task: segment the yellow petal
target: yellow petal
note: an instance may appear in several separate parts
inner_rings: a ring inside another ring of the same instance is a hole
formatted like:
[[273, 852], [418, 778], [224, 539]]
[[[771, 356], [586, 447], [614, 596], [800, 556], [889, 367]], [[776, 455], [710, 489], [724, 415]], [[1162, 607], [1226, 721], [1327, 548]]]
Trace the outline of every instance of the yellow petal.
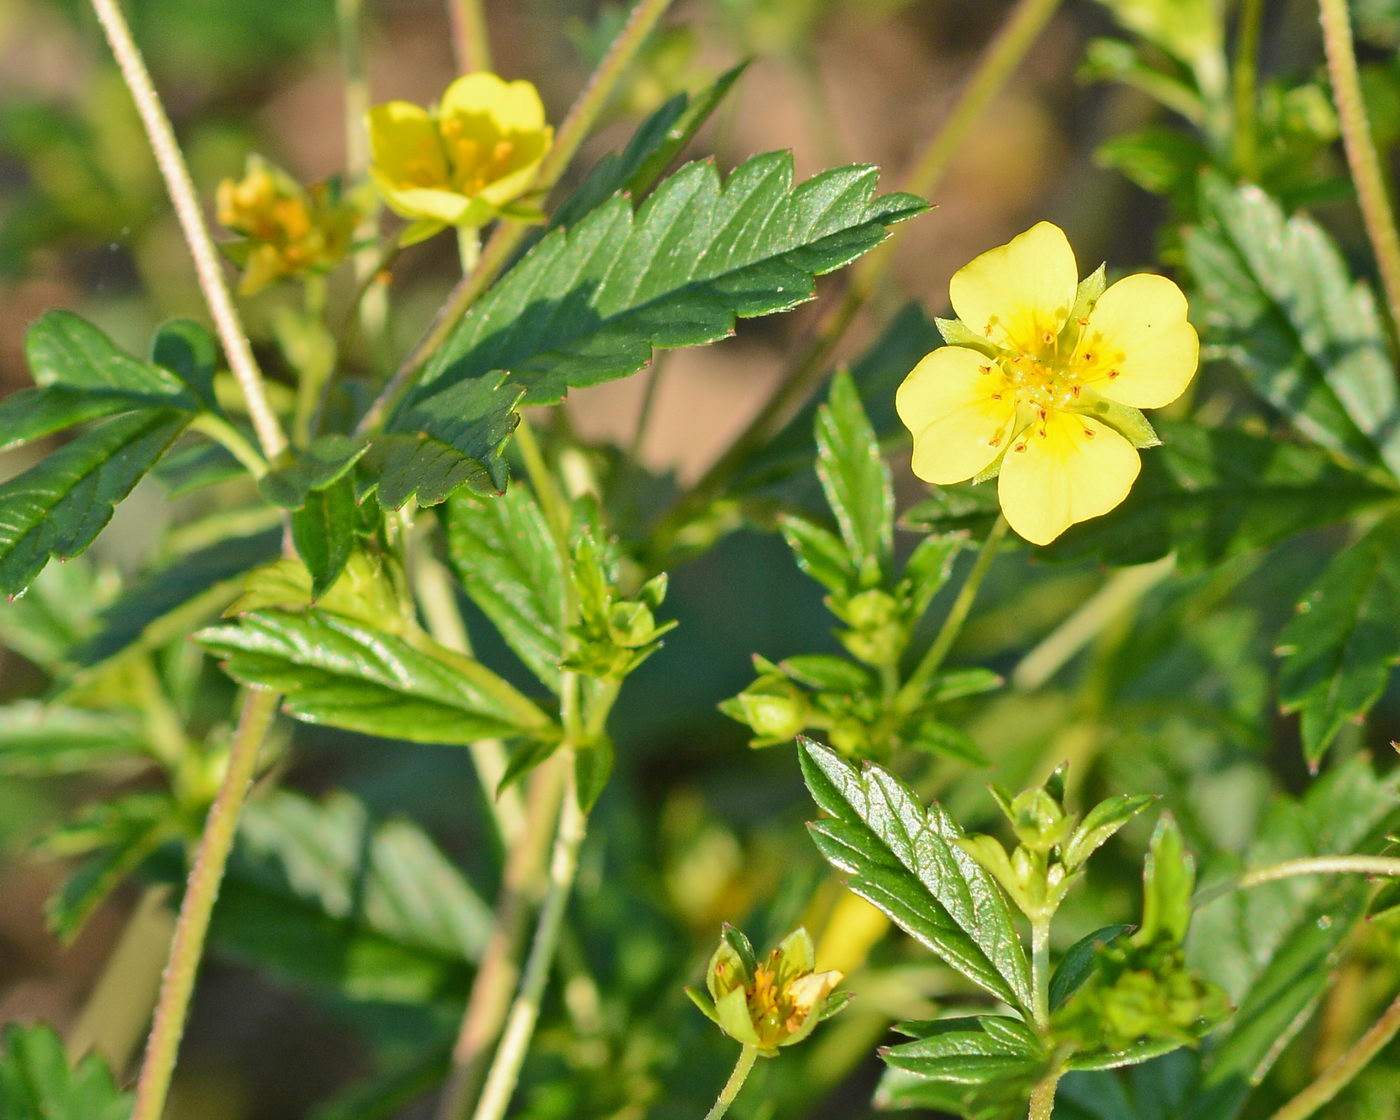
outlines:
[[511, 169], [498, 179], [484, 187], [480, 192], [481, 197], [495, 206], [500, 207], [518, 197], [532, 185], [539, 165], [552, 144], [553, 134], [552, 129], [546, 128], [539, 132], [514, 137], [512, 153], [507, 165]]
[[912, 469], [919, 478], [931, 483], [950, 484], [971, 478], [992, 462], [1001, 451], [1017, 406], [1002, 369], [977, 351], [958, 347], [941, 347], [923, 358], [900, 386], [895, 397], [897, 413], [914, 438]]
[[1072, 366], [1084, 382], [1111, 401], [1139, 408], [1159, 408], [1174, 401], [1186, 388], [1197, 369], [1199, 354], [1198, 334], [1187, 319], [1187, 300], [1179, 287], [1167, 278], [1150, 274], [1138, 274], [1124, 278], [1108, 288], [1096, 304], [1076, 348]]
[[1053, 344], [1074, 303], [1078, 281], [1077, 263], [1063, 230], [1049, 222], [1040, 222], [1008, 243], [984, 253], [956, 272], [950, 283], [949, 294], [954, 311], [967, 327], [999, 346], [1009, 346], [1024, 353], [1037, 354]]
[[440, 120], [458, 116], [488, 116], [495, 124], [497, 133], [539, 131], [546, 126], [545, 110], [535, 86], [528, 81], [520, 80], [507, 82], [493, 73], [483, 71], [469, 74], [457, 79], [448, 87], [439, 104], [438, 115]]
[[418, 220], [429, 220], [449, 225], [473, 224], [466, 220], [475, 209], [483, 211], [479, 225], [491, 219], [491, 208], [457, 192], [447, 189], [399, 187], [375, 168], [371, 168], [371, 176], [389, 208], [402, 217]]
[[366, 116], [370, 142], [371, 158], [377, 181], [382, 180], [399, 189], [440, 187], [448, 184], [449, 167], [436, 124], [422, 107], [403, 101], [395, 101], [372, 108]]
[[1010, 526], [1023, 538], [1039, 546], [1050, 543], [1072, 524], [1105, 514], [1124, 500], [1140, 470], [1140, 455], [1122, 435], [1091, 418], [1053, 411], [1044, 421], [1021, 432], [1003, 462], [999, 478], [999, 500]]

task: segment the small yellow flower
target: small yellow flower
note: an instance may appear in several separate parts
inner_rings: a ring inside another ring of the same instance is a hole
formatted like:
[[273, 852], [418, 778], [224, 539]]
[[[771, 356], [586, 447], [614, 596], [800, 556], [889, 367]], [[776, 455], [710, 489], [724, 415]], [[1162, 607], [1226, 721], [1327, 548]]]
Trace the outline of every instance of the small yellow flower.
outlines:
[[840, 1008], [837, 1004], [827, 1007], [833, 991], [844, 975], [838, 971], [814, 972], [815, 954], [812, 940], [804, 928], [792, 932], [761, 961], [755, 958], [751, 946], [741, 933], [727, 925], [705, 974], [710, 999], [693, 989], [687, 990], [693, 1001], [729, 1036], [744, 1045], [756, 1047], [765, 1056], [775, 1056], [778, 1049], [804, 1040], [821, 1020]]
[[544, 108], [534, 85], [526, 81], [507, 82], [490, 72], [475, 72], [452, 82], [434, 111], [400, 100], [372, 108], [367, 115], [372, 157], [370, 173], [390, 209], [421, 224], [415, 240], [449, 226], [477, 228], [490, 221], [531, 187], [540, 163], [552, 144], [553, 130], [546, 124]]
[[227, 247], [244, 269], [239, 292], [250, 296], [280, 277], [327, 269], [340, 261], [352, 247], [353, 230], [361, 215], [358, 208], [338, 195], [330, 184], [318, 183], [306, 188], [256, 155], [249, 156], [242, 180], [225, 179], [218, 185], [216, 198], [218, 222], [245, 238]]
[[1175, 283], [1159, 275], [1135, 274], [1116, 282], [1098, 296], [1079, 283], [1075, 257], [1062, 229], [1043, 221], [1004, 245], [986, 252], [959, 270], [950, 283], [951, 303], [967, 333], [965, 344], [941, 347], [924, 357], [896, 393], [897, 412], [914, 437], [913, 472], [928, 483], [949, 484], [999, 473], [998, 496], [1007, 521], [1018, 534], [1037, 545], [1050, 543], [1072, 524], [1107, 513], [1125, 499], [1141, 467], [1135, 444], [1111, 424], [1129, 417], [1146, 427], [1135, 410], [1167, 406], [1185, 391], [1198, 365], [1198, 337], [1187, 318], [1187, 300]]

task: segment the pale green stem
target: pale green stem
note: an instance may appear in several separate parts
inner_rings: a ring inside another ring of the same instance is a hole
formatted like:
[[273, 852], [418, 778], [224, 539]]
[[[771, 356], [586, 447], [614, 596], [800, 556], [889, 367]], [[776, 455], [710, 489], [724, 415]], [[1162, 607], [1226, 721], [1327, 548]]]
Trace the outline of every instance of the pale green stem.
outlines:
[[559, 551], [567, 566], [569, 560], [567, 539], [570, 516], [568, 504], [553, 473], [548, 467], [530, 421], [522, 416], [515, 433], [516, 445]]
[[219, 257], [208, 230], [192, 180], [168, 118], [116, 0], [90, 0], [134, 102], [190, 252], [199, 283], [233, 375], [240, 388], [265, 457], [273, 460], [286, 446], [286, 438], [264, 390], [262, 376], [224, 278]]
[[268, 469], [266, 462], [256, 449], [231, 422], [211, 413], [200, 413], [189, 423], [190, 430], [198, 431], [216, 441], [232, 454], [254, 479], [259, 479]]
[[567, 902], [578, 868], [578, 854], [586, 832], [586, 816], [579, 805], [574, 779], [574, 769], [570, 765], [550, 864], [548, 886], [525, 967], [520, 990], [513, 1003], [479, 1103], [472, 1120], [502, 1120], [515, 1088], [536, 1023], [558, 942]]
[[[831, 306], [817, 326], [811, 341], [755, 417], [658, 524], [654, 552], [664, 553], [687, 523], [710, 505], [756, 449], [769, 442], [826, 374], [830, 357], [863, 306], [882, 285], [893, 262], [893, 241], [887, 241], [869, 254], [856, 269], [852, 282], [843, 298]], [[1060, 0], [1019, 0], [1011, 15], [985, 47], [951, 111], [899, 187], [920, 196], [929, 196], [947, 173], [960, 146], [1000, 90], [1013, 75], [1025, 55], [1059, 5]]]
[[1270, 1120], [1306, 1120], [1334, 1098], [1400, 1033], [1400, 997], [1397, 997], [1366, 1032], [1310, 1085], [1275, 1113]]
[[1236, 48], [1232, 72], [1234, 164], [1238, 175], [1253, 180], [1258, 174], [1256, 116], [1259, 44], [1264, 0], [1242, 0], [1236, 36]]
[[1032, 944], [1031, 977], [1033, 1004], [1033, 1017], [1038, 1028], [1044, 1030], [1048, 1028], [1049, 1022], [1049, 918], [1032, 920]]
[[464, 277], [470, 276], [480, 261], [481, 255], [481, 245], [480, 230], [473, 228], [458, 227], [456, 231], [458, 244], [460, 268]]
[[1393, 329], [1400, 332], [1400, 244], [1383, 171], [1371, 131], [1361, 90], [1346, 0], [1318, 0], [1326, 57], [1344, 144], [1366, 230], [1376, 258]]
[[207, 817], [176, 923], [143, 1064], [138, 1079], [132, 1120], [161, 1120], [213, 907], [236, 834], [238, 819], [256, 769], [259, 752], [280, 700], [276, 692], [258, 689], [248, 693], [227, 762], [227, 771]]
[[703, 1120], [718, 1120], [725, 1115], [745, 1083], [758, 1057], [758, 1048], [750, 1045], [744, 1045], [732, 1072], [715, 1103]]
[[1056, 1069], [1037, 1082], [1032, 1091], [1029, 1101], [1028, 1120], [1052, 1120], [1055, 1096], [1062, 1072]]
[[920, 703], [926, 686], [940, 667], [955, 643], [970, 612], [983, 581], [1009, 528], [1004, 516], [998, 516], [982, 545], [974, 566], [959, 591], [934, 640], [895, 698], [894, 707], [901, 711], [913, 710]]
[[1400, 858], [1354, 855], [1329, 855], [1300, 858], [1246, 872], [1234, 885], [1240, 890], [1287, 878], [1306, 875], [1348, 873], [1392, 877], [1400, 876]]
[[481, 0], [448, 0], [448, 8], [451, 25], [454, 56], [459, 74], [492, 70], [492, 58], [486, 21]]
[[[357, 426], [358, 435], [376, 430], [415, 380], [423, 363], [444, 343], [466, 311], [483, 294], [512, 257], [531, 227], [521, 222], [503, 221], [498, 225], [483, 250], [477, 267], [457, 285], [429, 328], [385, 386]], [[555, 143], [542, 162], [534, 186], [534, 192], [544, 196], [558, 182], [620, 80], [672, 0], [639, 0], [628, 20], [570, 110], [556, 136]]]

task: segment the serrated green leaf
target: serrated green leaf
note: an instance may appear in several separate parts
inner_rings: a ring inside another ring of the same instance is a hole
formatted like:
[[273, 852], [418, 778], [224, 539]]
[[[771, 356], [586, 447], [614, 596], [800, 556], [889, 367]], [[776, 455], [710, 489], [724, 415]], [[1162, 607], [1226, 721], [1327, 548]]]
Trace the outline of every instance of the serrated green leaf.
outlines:
[[889, 1067], [877, 1091], [877, 1105], [882, 1108], [923, 1107], [950, 1111], [969, 1120], [1004, 1120], [1024, 1104], [1035, 1081], [1043, 1074], [1048, 1057], [1033, 1031], [1019, 1020], [993, 1016], [958, 1018], [913, 1025], [901, 1025], [902, 1031], [915, 1026], [924, 1037], [881, 1050], [881, 1057]]
[[1280, 635], [1277, 652], [1282, 655], [1279, 680], [1279, 702], [1284, 711], [1300, 711], [1303, 751], [1310, 766], [1316, 767], [1343, 726], [1368, 712], [1385, 690], [1393, 666], [1400, 660], [1400, 556], [1400, 520], [1386, 520], [1334, 559], [1298, 605], [1296, 615]]
[[877, 584], [893, 550], [894, 496], [890, 471], [882, 456], [849, 372], [841, 371], [834, 378], [825, 404], [818, 409], [815, 438], [817, 453], [816, 471], [852, 562], [865, 586]]
[[259, 480], [258, 489], [269, 502], [288, 510], [300, 509], [312, 493], [326, 489], [343, 478], [367, 450], [367, 445], [346, 435], [337, 433], [319, 437], [305, 449], [290, 452]]
[[1235, 187], [1215, 176], [1205, 176], [1201, 182], [1202, 224], [1185, 235], [1186, 262], [1200, 289], [1207, 343], [1242, 368], [1254, 389], [1308, 438], [1361, 464], [1384, 463], [1393, 474], [1400, 470], [1400, 400], [1379, 314], [1369, 289], [1352, 279], [1337, 248], [1317, 224], [1302, 214], [1286, 219], [1279, 205], [1254, 185]]
[[[1236, 430], [1158, 421], [1164, 445], [1144, 455], [1142, 472], [1128, 498], [1112, 513], [1072, 527], [1055, 544], [1036, 553], [1040, 558], [1066, 562], [1090, 559], [1121, 566], [1149, 562], [1175, 551], [1181, 567], [1195, 570], [1248, 550], [1266, 547], [1298, 533], [1337, 522], [1358, 511], [1391, 500], [1394, 492], [1338, 465], [1331, 455], [1318, 449]], [[996, 513], [995, 491], [987, 488], [958, 488], [947, 498], [922, 504], [904, 515], [905, 523], [936, 530], [963, 528], [985, 533]]]
[[516, 484], [500, 497], [457, 496], [447, 503], [445, 515], [449, 557], [465, 591], [492, 622], [511, 649], [542, 683], [557, 692], [564, 646], [564, 612], [565, 576], [556, 546], [538, 504], [526, 486]]
[[1100, 802], [1090, 809], [1063, 846], [1061, 859], [1067, 870], [1073, 872], [1085, 863], [1091, 854], [1140, 812], [1157, 799], [1152, 795], [1117, 795]]
[[1203, 144], [1187, 131], [1167, 126], [1149, 126], [1117, 134], [1100, 144], [1093, 156], [1099, 166], [1117, 170], [1142, 189], [1178, 200], [1193, 196], [1200, 169], [1210, 163], [1210, 156]]
[[357, 512], [354, 481], [346, 474], [326, 487], [309, 490], [301, 508], [293, 512], [290, 519], [291, 534], [296, 551], [312, 576], [311, 593], [313, 600], [321, 598], [342, 574], [357, 542], [356, 527]]
[[378, 479], [378, 501], [384, 509], [399, 509], [413, 497], [422, 506], [437, 505], [465, 485], [479, 492], [502, 492], [510, 478], [503, 447], [519, 421], [516, 409], [524, 389], [507, 380], [505, 373], [491, 373], [457, 383], [398, 411], [387, 426], [387, 433], [376, 438], [366, 462]]
[[861, 695], [874, 688], [874, 681], [869, 669], [840, 657], [824, 654], [806, 654], [785, 657], [778, 667], [793, 679], [814, 689]]
[[61, 386], [65, 388], [120, 395], [130, 402], [129, 407], [191, 409], [196, 406], [181, 378], [169, 370], [137, 359], [119, 348], [99, 329], [71, 312], [51, 310], [30, 328], [25, 341], [26, 358], [35, 383], [42, 388]]
[[0, 486], [0, 593], [20, 595], [51, 557], [68, 558], [84, 551], [107, 523], [115, 505], [123, 499], [177, 437], [189, 421], [189, 415], [165, 410], [149, 410], [112, 418], [69, 443], [33, 467]]
[[784, 311], [812, 297], [814, 277], [844, 266], [885, 238], [886, 226], [913, 216], [927, 205], [907, 195], [873, 199], [877, 169], [857, 166], [826, 172], [793, 189], [791, 153], [781, 152], [754, 157], [734, 170], [723, 187], [712, 163], [692, 163], [664, 182], [635, 216], [626, 201], [617, 196], [595, 209], [573, 229], [550, 232], [467, 314], [432, 361], [406, 407], [433, 409], [432, 400], [454, 385], [506, 369], [528, 389], [523, 403], [548, 403], [561, 399], [569, 387], [582, 387], [633, 373], [649, 360], [653, 349], [697, 345], [726, 337], [736, 319]]
[[251, 801], [240, 821], [238, 840], [212, 921], [211, 935], [221, 949], [281, 975], [352, 998], [414, 1003], [465, 994], [471, 962], [478, 958], [490, 931], [491, 910], [420, 827], [404, 817], [378, 821], [352, 796], [338, 791], [321, 803], [280, 789]]
[[1103, 927], [1085, 936], [1071, 946], [1064, 954], [1051, 977], [1049, 989], [1049, 1006], [1052, 1011], [1061, 1006], [1095, 971], [1099, 949], [1120, 937], [1132, 932], [1133, 926], [1125, 924], [1116, 924]]
[[103, 1061], [94, 1055], [85, 1056], [70, 1066], [61, 1037], [47, 1024], [20, 1025], [12, 1022], [3, 1031], [4, 1054], [0, 1056], [0, 1115], [11, 1120], [126, 1120], [133, 1105], [130, 1096], [118, 1091], [111, 1073]]
[[779, 528], [800, 569], [838, 596], [847, 594], [854, 584], [856, 576], [851, 560], [842, 542], [831, 532], [802, 517], [789, 514], [779, 518]]
[[18, 701], [0, 708], [0, 775], [46, 775], [66, 773], [80, 773], [116, 763], [127, 762], [141, 754], [143, 741], [136, 723], [118, 715], [31, 701]]
[[962, 833], [937, 803], [925, 810], [901, 781], [875, 765], [858, 767], [809, 739], [798, 738], [804, 778], [817, 805], [833, 818], [808, 825], [818, 846], [827, 860], [851, 876], [848, 887], [887, 913], [899, 925], [969, 979], [1010, 1004], [1026, 1009], [1031, 1005], [1029, 966], [1007, 901], [985, 871], [952, 841]]
[[168, 321], [160, 326], [152, 343], [151, 361], [156, 365], [174, 372], [185, 384], [204, 409], [216, 414], [222, 413], [213, 384], [219, 361], [219, 345], [210, 331], [201, 324], [190, 320], [177, 319]]
[[324, 611], [255, 610], [241, 617], [237, 624], [210, 627], [194, 636], [213, 653], [227, 659], [226, 670], [242, 683], [272, 688], [284, 694], [285, 709], [296, 718], [369, 734], [417, 742], [468, 745], [482, 738], [547, 734], [551, 723], [538, 707], [478, 662], [441, 646], [422, 635], [414, 642]]

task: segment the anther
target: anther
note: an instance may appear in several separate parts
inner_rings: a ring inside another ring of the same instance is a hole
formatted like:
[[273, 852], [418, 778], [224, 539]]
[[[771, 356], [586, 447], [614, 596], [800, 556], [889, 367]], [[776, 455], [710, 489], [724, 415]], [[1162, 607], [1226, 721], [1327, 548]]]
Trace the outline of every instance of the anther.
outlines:
[[1089, 428], [1085, 427], [1083, 430], [1085, 436], [1091, 439], [1095, 437], [1095, 432]]
[[1109, 379], [1114, 379], [1120, 376], [1120, 371], [1116, 369], [1109, 370], [1107, 375]]
[[1026, 443], [1020, 443], [1015, 446], [1014, 449], [1017, 452], [1022, 452], [1026, 451]]
[[1076, 384], [1071, 387], [1071, 393], [1074, 398], [1078, 398], [1081, 393], [1081, 385]]

